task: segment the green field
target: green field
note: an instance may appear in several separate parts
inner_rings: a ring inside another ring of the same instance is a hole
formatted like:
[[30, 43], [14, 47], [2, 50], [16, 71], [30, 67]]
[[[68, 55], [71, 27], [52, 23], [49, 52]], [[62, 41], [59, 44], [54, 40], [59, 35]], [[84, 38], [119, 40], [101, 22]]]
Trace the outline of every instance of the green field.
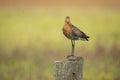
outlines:
[[75, 54], [78, 56], [83, 56], [84, 58], [84, 69], [83, 80], [120, 80], [120, 45], [120, 11], [116, 10], [102, 9], [92, 9], [70, 8], [62, 8], [58, 9], [54, 8], [37, 8], [33, 9], [15, 8], [0, 8], [0, 80], [53, 80], [53, 67], [54, 61], [59, 60], [65, 60], [66, 56], [71, 53], [70, 52], [71, 48], [71, 44], [69, 40], [64, 37], [62, 33], [62, 29], [64, 22], [65, 17], [69, 15], [71, 17], [71, 21], [74, 25], [78, 27], [88, 35], [90, 36], [90, 40], [87, 42], [81, 41], [77, 41], [76, 44], [76, 50]]

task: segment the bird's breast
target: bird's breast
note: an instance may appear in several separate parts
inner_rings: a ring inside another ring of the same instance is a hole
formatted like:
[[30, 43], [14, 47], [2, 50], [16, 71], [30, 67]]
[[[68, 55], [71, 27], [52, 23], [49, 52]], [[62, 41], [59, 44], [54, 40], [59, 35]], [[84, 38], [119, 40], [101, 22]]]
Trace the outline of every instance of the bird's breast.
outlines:
[[69, 35], [70, 34], [72, 33], [72, 29], [71, 29], [70, 25], [65, 24], [63, 27], [63, 31], [64, 33]]

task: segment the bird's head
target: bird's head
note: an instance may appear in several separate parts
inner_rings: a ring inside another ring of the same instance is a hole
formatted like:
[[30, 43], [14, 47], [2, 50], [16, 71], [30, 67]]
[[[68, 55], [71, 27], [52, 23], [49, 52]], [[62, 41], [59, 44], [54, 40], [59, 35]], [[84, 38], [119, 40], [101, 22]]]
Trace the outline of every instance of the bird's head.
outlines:
[[65, 21], [66, 23], [70, 23], [70, 17], [68, 16], [66, 16]]

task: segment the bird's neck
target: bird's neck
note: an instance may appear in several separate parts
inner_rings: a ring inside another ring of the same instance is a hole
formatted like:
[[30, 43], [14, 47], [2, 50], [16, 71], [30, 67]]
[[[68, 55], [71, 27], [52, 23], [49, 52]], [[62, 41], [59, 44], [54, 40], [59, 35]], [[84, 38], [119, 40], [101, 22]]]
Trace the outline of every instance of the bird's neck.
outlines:
[[65, 24], [70, 25], [72, 23], [68, 22], [65, 22]]

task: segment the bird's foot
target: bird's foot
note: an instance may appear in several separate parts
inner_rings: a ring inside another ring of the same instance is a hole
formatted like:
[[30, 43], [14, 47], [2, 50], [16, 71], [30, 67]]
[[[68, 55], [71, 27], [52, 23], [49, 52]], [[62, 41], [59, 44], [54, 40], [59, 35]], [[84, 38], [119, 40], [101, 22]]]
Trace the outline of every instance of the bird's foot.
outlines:
[[67, 58], [69, 61], [73, 61], [77, 60], [77, 57], [73, 55], [68, 55]]

